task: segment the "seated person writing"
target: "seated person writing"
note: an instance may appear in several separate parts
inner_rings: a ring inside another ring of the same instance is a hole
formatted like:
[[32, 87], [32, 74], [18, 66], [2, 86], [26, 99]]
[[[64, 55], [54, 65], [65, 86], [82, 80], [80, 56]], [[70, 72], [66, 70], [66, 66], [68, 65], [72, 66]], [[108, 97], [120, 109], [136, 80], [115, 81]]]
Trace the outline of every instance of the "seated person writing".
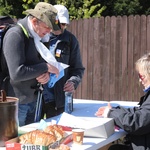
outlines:
[[127, 137], [129, 140], [129, 144], [127, 145], [115, 144], [111, 146], [110, 146], [108, 150], [150, 150], [150, 53], [148, 53], [140, 58], [140, 59], [136, 61], [135, 65], [136, 71], [137, 71], [139, 76], [139, 81], [143, 84], [144, 88], [145, 95], [141, 97], [139, 104], [139, 107], [127, 108], [126, 108], [119, 106], [115, 108], [113, 108], [109, 103], [108, 106], [99, 108], [95, 115], [97, 116], [101, 116], [105, 117], [114, 118], [115, 125], [121, 128], [127, 132], [128, 133]]

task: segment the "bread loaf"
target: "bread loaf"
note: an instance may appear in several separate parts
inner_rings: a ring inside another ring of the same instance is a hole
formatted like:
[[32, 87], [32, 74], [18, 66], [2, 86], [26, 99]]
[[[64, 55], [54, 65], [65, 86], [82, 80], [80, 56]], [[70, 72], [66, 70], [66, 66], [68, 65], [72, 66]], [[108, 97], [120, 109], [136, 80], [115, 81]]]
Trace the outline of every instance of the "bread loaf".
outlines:
[[35, 145], [39, 145], [48, 146], [50, 144], [54, 143], [56, 140], [55, 136], [52, 135], [44, 132], [39, 132], [41, 133], [37, 133], [39, 134], [37, 135], [33, 144]]
[[47, 146], [53, 143], [58, 140], [59, 140], [64, 137], [64, 132], [61, 126], [54, 124], [56, 125], [50, 125], [46, 127], [43, 131], [39, 130], [35, 130], [22, 135], [19, 138], [19, 142], [22, 144], [31, 144], [38, 145]]
[[47, 126], [44, 130], [44, 132], [51, 134], [55, 136], [57, 140], [59, 140], [64, 137], [64, 132], [61, 126], [54, 124], [56, 125], [51, 125]]
[[19, 138], [19, 142], [22, 144], [32, 144], [36, 145], [49, 146], [47, 145], [51, 144], [56, 141], [56, 137], [55, 136], [44, 132], [39, 130], [36, 130], [29, 132], [20, 136]]

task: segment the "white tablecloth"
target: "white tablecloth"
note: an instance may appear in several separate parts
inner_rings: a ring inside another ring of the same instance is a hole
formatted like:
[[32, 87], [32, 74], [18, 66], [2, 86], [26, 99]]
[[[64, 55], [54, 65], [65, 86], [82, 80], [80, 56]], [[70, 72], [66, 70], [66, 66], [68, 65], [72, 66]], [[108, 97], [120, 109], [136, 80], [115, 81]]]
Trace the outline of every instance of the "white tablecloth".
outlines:
[[[107, 104], [107, 102], [103, 101], [92, 100], [78, 99], [74, 99], [74, 112], [73, 110], [72, 115], [80, 117], [97, 117], [94, 115], [96, 111], [97, 111], [99, 107], [106, 106]], [[100, 148], [126, 135], [126, 132], [122, 130], [118, 130], [120, 131], [115, 131], [115, 133], [108, 138], [107, 139], [101, 138], [90, 138], [84, 137], [84, 140], [83, 145], [77, 148], [73, 146], [71, 142], [69, 145], [71, 148], [71, 150], [95, 150]], [[114, 106], [120, 105], [126, 107], [132, 107], [137, 106], [138, 102], [119, 101], [118, 101], [110, 101], [111, 105]], [[47, 119], [47, 121], [50, 121], [52, 119]]]
[[[74, 99], [74, 109], [72, 113], [72, 115], [80, 117], [97, 117], [94, 115], [98, 108], [102, 106], [106, 106], [107, 104], [107, 102], [103, 101], [92, 100], [78, 99]], [[83, 145], [76, 147], [72, 146], [72, 143], [69, 144], [69, 145], [71, 148], [71, 150], [95, 150], [100, 148], [126, 135], [126, 133], [122, 130], [118, 130], [120, 131], [115, 131], [115, 133], [108, 138], [107, 139], [101, 138], [94, 138], [84, 137]], [[125, 107], [132, 107], [137, 105], [139, 103], [137, 102], [119, 101], [112, 101], [111, 104], [113, 106], [121, 105]], [[35, 123], [35, 124], [28, 125], [28, 128], [30, 125], [30, 129], [34, 127], [36, 128], [38, 124], [39, 123]], [[53, 119], [48, 119], [45, 121], [49, 122]], [[5, 148], [1, 148], [0, 146], [0, 150], [5, 150]], [[54, 117], [53, 120], [55, 119], [56, 121], [57, 117]]]

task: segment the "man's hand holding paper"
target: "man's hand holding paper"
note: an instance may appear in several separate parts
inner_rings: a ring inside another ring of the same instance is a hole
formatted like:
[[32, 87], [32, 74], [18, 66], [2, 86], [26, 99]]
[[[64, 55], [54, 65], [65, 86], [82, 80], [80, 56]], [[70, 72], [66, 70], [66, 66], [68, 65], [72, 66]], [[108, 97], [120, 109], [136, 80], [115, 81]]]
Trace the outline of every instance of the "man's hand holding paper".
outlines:
[[[58, 80], [64, 76], [64, 69], [68, 67], [69, 67], [69, 65], [58, 62], [57, 61], [55, 58], [46, 46], [37, 39], [33, 39], [35, 40], [35, 44], [37, 49], [41, 56], [48, 64], [48, 72], [50, 72], [50, 81], [48, 81], [54, 83], [52, 84], [51, 84], [53, 87], [54, 85]], [[51, 77], [51, 72], [52, 74], [52, 80]], [[55, 76], [53, 75], [54, 73], [55, 75]]]

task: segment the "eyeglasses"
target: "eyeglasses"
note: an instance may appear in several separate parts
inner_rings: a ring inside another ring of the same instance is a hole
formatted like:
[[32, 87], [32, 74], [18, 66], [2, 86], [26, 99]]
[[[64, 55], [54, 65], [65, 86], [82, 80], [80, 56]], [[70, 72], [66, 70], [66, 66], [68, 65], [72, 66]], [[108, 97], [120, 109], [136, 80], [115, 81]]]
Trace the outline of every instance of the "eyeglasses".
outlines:
[[66, 26], [66, 23], [61, 23], [62, 26]]
[[140, 80], [141, 79], [143, 81], [145, 77], [143, 74], [142, 76], [139, 72], [138, 76]]

